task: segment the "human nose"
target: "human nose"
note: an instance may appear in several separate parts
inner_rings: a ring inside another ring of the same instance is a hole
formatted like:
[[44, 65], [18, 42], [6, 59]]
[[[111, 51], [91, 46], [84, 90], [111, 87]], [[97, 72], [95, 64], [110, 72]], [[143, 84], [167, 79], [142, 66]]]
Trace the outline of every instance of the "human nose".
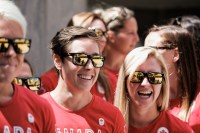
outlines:
[[12, 45], [11, 44], [8, 48], [8, 49], [5, 53], [5, 55], [10, 56], [14, 55], [15, 56], [17, 54], [14, 49]]
[[135, 37], [135, 41], [137, 42], [141, 41], [140, 40], [138, 33], [136, 33], [134, 39]]
[[144, 77], [143, 82], [142, 80], [141, 85], [145, 86], [146, 85], [150, 85], [149, 81], [148, 81], [147, 77]]
[[93, 63], [92, 65], [92, 60], [90, 59], [88, 59], [88, 61], [85, 67], [86, 69], [90, 69], [94, 68]]

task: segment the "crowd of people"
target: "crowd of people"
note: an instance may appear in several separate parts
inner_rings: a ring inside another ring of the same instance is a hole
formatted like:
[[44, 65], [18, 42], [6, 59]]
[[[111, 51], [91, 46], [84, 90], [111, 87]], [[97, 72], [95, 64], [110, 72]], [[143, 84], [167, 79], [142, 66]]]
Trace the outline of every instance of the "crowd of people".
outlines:
[[55, 32], [55, 36], [50, 40], [49, 47], [51, 51], [54, 64], [50, 70], [42, 73], [40, 77], [35, 77], [31, 64], [25, 57], [30, 50], [32, 41], [31, 39], [26, 38], [27, 28], [27, 22], [20, 10], [13, 1], [5, 0], [0, 0], [0, 132], [5, 133], [81, 133], [165, 133], [173, 132], [176, 133], [200, 133], [200, 17], [193, 15], [189, 16], [180, 16], [173, 18], [161, 25], [155, 25], [149, 28], [142, 46], [137, 45], [140, 40], [138, 33], [138, 26], [134, 11], [122, 6], [115, 6], [104, 9], [97, 9], [74, 14], [70, 20], [60, 30]]

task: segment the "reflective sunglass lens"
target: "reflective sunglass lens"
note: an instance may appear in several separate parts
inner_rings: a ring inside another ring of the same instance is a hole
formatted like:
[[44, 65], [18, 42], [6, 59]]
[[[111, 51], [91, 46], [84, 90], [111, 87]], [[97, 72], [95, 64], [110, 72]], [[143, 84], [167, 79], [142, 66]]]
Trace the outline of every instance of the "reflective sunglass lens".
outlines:
[[93, 66], [99, 68], [103, 66], [104, 62], [104, 57], [103, 56], [95, 55], [92, 57]]
[[74, 55], [73, 59], [74, 58], [73, 60], [74, 64], [82, 66], [86, 65], [86, 64], [88, 60], [88, 58], [86, 54], [77, 54], [79, 53], [75, 54]]
[[142, 82], [144, 78], [144, 74], [141, 72], [134, 72], [133, 76], [131, 80], [131, 82], [136, 83], [141, 83]]
[[132, 83], [142, 83], [142, 82], [146, 76], [147, 78], [149, 82], [149, 83], [154, 84], [161, 84], [163, 80], [163, 74], [162, 73], [154, 72], [146, 72], [148, 73], [144, 72], [136, 71], [136, 73], [135, 71], [131, 80]]
[[0, 42], [0, 52], [6, 52], [8, 50], [9, 44], [4, 42]]
[[29, 89], [34, 91], [39, 90], [41, 86], [41, 82], [39, 78], [28, 78], [27, 80], [27, 84]]
[[13, 82], [18, 85], [23, 85], [23, 83], [22, 79], [16, 78], [15, 78]]
[[149, 73], [148, 75], [148, 79], [150, 83], [155, 84], [161, 84], [163, 80], [163, 77], [161, 73]]
[[0, 38], [0, 52], [6, 52], [8, 49], [10, 45], [12, 45], [14, 49], [17, 54], [24, 54], [29, 52], [31, 43], [31, 40], [27, 39], [14, 39]]

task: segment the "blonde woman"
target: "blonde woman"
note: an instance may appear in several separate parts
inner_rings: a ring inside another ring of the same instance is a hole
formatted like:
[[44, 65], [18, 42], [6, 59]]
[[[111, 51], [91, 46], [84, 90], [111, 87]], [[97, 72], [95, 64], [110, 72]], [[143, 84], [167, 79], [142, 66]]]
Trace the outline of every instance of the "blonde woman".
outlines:
[[180, 120], [167, 112], [166, 111], [168, 107], [169, 95], [169, 84], [168, 75], [167, 71], [166, 66], [161, 55], [152, 48], [148, 47], [140, 47], [131, 51], [126, 57], [120, 70], [119, 77], [117, 84], [115, 99], [115, 104], [121, 111], [125, 118], [129, 133], [143, 133], [141, 132], [148, 133], [155, 133], [155, 132], [159, 133], [162, 131], [167, 133], [170, 132], [176, 132], [193, 133], [192, 129], [185, 123]]

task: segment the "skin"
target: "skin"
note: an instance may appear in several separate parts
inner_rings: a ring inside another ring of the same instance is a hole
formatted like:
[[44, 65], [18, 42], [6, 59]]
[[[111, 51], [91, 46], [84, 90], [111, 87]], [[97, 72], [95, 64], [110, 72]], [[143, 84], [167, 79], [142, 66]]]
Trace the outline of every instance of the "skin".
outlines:
[[[125, 21], [125, 23], [124, 28], [123, 28], [117, 33], [116, 33], [112, 31], [108, 31], [108, 37], [109, 43], [108, 45], [110, 46], [105, 53], [106, 55], [105, 66], [110, 69], [115, 71], [119, 71], [121, 65], [125, 57], [131, 50], [135, 48], [136, 45], [139, 41], [138, 32], [137, 34], [138, 28], [137, 23], [135, 18], [131, 18]], [[117, 60], [116, 61], [116, 56], [119, 59]]]
[[[4, 103], [10, 100], [14, 92], [11, 83], [14, 78], [18, 73], [23, 63], [24, 58], [24, 54], [16, 54], [12, 46], [10, 47], [9, 47], [8, 51], [4, 53], [0, 53], [0, 103]], [[11, 21], [5, 20], [1, 18], [0, 21], [0, 36], [12, 39], [15, 38], [23, 38], [23, 32], [19, 24], [13, 21]]]
[[[177, 62], [179, 58], [179, 55], [178, 50], [176, 47], [175, 49], [169, 50], [158, 50], [159, 53], [162, 54], [166, 63], [168, 72], [169, 73], [170, 89], [170, 99], [173, 99], [178, 98], [182, 96], [182, 92], [178, 85], [178, 81], [177, 76], [178, 78]], [[149, 33], [145, 39], [145, 46], [155, 46], [159, 47], [169, 45], [162, 42], [164, 42], [164, 38], [159, 35], [159, 33], [155, 32], [151, 32], [150, 35]]]
[[[61, 74], [60, 78], [59, 79], [58, 84], [55, 90], [54, 90], [50, 93], [56, 102], [68, 109], [73, 110], [78, 110], [82, 108], [88, 104], [92, 99], [92, 94], [89, 92], [96, 81], [100, 70], [100, 68], [94, 68], [90, 59], [86, 66], [78, 66], [73, 64], [70, 57], [64, 59], [64, 62], [61, 61], [58, 56], [54, 55], [54, 62], [58, 70], [60, 70]], [[85, 53], [89, 55], [94, 54], [99, 54], [99, 49], [98, 45], [95, 41], [88, 38], [80, 38], [82, 39], [77, 39], [72, 42], [69, 49], [69, 53]]]
[[31, 70], [30, 66], [26, 63], [24, 62], [22, 65], [21, 70], [20, 68], [20, 72], [17, 77], [23, 77], [21, 78], [26, 77], [32, 77], [33, 75], [31, 71]]
[[[103, 21], [99, 19], [95, 19], [91, 24], [89, 27], [93, 27], [101, 29], [102, 31], [106, 32], [106, 28], [103, 22], [101, 22]], [[99, 41], [100, 47], [100, 52], [102, 53], [106, 44], [107, 39], [106, 38], [105, 36], [102, 36]]]
[[[150, 84], [146, 76], [142, 82], [143, 83], [132, 83], [127, 81], [128, 91], [131, 102], [130, 103], [130, 123], [134, 125], [132, 126], [139, 127], [143, 127], [148, 125], [155, 119], [156, 119], [159, 114], [159, 112], [157, 109], [157, 100], [160, 94], [161, 89], [162, 85], [160, 84]], [[158, 61], [153, 57], [149, 57], [145, 62], [136, 69], [137, 71], [152, 72], [161, 72], [161, 67]], [[138, 93], [146, 94], [144, 93], [148, 93], [152, 95], [149, 96], [145, 95], [141, 95]]]

